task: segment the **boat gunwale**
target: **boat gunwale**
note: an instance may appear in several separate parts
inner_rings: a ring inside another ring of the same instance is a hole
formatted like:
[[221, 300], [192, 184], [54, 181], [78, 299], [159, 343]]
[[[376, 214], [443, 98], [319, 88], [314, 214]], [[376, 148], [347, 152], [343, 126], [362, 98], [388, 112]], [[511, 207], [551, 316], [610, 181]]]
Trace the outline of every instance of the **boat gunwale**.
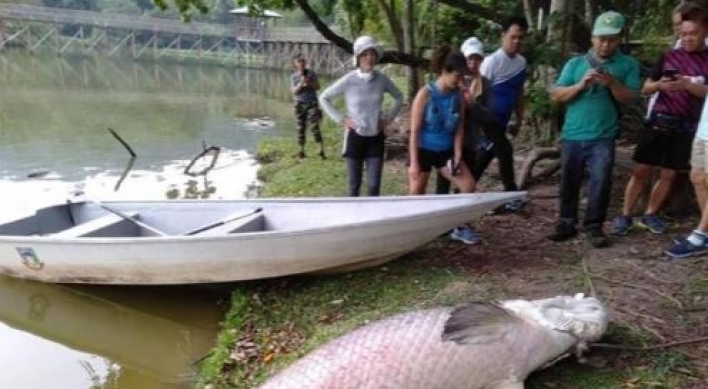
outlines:
[[[117, 244], [140, 243], [148, 244], [169, 243], [183, 243], [271, 239], [275, 235], [285, 237], [302, 235], [319, 234], [323, 232], [335, 233], [342, 229], [358, 228], [367, 227], [372, 224], [385, 225], [417, 220], [430, 217], [430, 212], [423, 211], [417, 213], [398, 216], [385, 217], [321, 227], [317, 226], [308, 228], [289, 230], [270, 230], [236, 233], [219, 236], [177, 235], [130, 237], [78, 237], [64, 238], [51, 235], [39, 236], [13, 235], [0, 235], [0, 244], [20, 243], [25, 244], [33, 243], [65, 245]], [[414, 196], [391, 196], [356, 198], [293, 198], [295, 203], [304, 202], [309, 203], [326, 201], [330, 199], [344, 200], [341, 202], [359, 202], [363, 199], [374, 202], [391, 199], [400, 201], [441, 200], [433, 195], [418, 195]], [[452, 213], [458, 214], [464, 208], [474, 208], [478, 204], [461, 204], [447, 209], [435, 211], [436, 214], [446, 215]], [[508, 194], [492, 201], [496, 204], [502, 204], [510, 200], [523, 197], [522, 192], [499, 192], [499, 194]], [[148, 201], [131, 201], [107, 202], [103, 204], [127, 204], [131, 203], [142, 204], [154, 203], [162, 204], [167, 201], [152, 200]], [[208, 200], [214, 203], [220, 202], [227, 203], [241, 202], [259, 204], [263, 200]], [[203, 200], [191, 199], [173, 201], [169, 200], [170, 204], [175, 203], [203, 203]], [[276, 199], [264, 199], [277, 204], [291, 202], [290, 198], [284, 201]], [[457, 194], [452, 196], [458, 196], [473, 197], [469, 194]]]

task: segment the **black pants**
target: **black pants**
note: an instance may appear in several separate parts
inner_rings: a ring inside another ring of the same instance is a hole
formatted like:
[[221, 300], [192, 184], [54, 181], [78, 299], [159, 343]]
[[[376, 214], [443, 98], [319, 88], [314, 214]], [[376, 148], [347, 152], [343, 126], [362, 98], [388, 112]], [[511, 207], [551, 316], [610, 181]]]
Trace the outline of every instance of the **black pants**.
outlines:
[[[495, 156], [499, 162], [500, 174], [505, 191], [517, 191], [515, 180], [512, 145], [506, 136], [506, 127], [498, 123], [489, 108], [480, 103], [473, 103], [467, 107], [465, 137], [463, 149], [463, 160], [471, 172], [475, 180], [478, 181]], [[438, 173], [436, 189], [436, 194], [449, 194], [450, 183]], [[490, 150], [478, 150], [480, 135], [485, 135], [495, 146]]]
[[368, 196], [379, 196], [380, 191], [385, 145], [385, 137], [383, 133], [372, 136], [364, 136], [360, 135], [354, 130], [349, 130], [345, 136], [343, 148], [343, 157], [345, 157], [347, 169], [348, 195], [354, 197], [359, 196], [364, 166], [366, 164], [367, 178], [367, 192]]
[[502, 182], [505, 191], [516, 191], [517, 187], [515, 180], [513, 150], [511, 143], [506, 135], [506, 128], [496, 123], [493, 125], [488, 125], [484, 127], [484, 133], [493, 145], [490, 150], [477, 150], [475, 162], [471, 170], [474, 178], [478, 181], [493, 159], [496, 157], [499, 165], [499, 172]]
[[297, 137], [299, 146], [304, 146], [306, 142], [306, 132], [308, 124], [313, 134], [315, 142], [322, 143], [322, 137], [320, 129], [320, 123], [322, 115], [317, 101], [297, 101], [295, 105], [295, 112], [297, 127]]
[[348, 196], [355, 197], [359, 196], [362, 179], [364, 165], [366, 165], [367, 177], [367, 196], [380, 196], [380, 190], [383, 165], [383, 157], [379, 157], [357, 158], [346, 158], [348, 187]]

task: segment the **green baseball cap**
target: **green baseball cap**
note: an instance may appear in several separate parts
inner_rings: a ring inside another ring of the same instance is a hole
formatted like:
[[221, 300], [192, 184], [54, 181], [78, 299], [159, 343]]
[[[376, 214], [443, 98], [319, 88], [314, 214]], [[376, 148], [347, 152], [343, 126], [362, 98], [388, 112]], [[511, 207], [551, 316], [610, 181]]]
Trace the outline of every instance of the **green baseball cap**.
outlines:
[[592, 36], [599, 36], [616, 35], [620, 34], [625, 24], [625, 19], [623, 15], [614, 11], [610, 11], [600, 14], [596, 19], [593, 27]]

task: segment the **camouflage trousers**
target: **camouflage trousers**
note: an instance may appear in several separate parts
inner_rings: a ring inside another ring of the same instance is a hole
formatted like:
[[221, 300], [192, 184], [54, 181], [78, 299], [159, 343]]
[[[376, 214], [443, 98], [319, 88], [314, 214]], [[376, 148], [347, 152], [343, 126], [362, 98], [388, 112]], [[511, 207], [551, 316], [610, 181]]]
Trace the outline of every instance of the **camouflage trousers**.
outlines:
[[298, 145], [304, 145], [306, 141], [306, 132], [308, 125], [313, 134], [315, 142], [322, 143], [322, 137], [320, 129], [320, 123], [322, 118], [322, 114], [317, 101], [297, 101], [295, 105], [295, 112], [297, 127]]

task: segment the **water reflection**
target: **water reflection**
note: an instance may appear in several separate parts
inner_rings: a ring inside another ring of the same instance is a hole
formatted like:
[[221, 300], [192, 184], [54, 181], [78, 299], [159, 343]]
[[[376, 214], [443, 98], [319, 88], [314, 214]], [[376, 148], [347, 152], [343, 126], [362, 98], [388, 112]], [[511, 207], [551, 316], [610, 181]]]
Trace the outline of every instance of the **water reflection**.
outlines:
[[[236, 198], [246, 196], [256, 179], [256, 166], [253, 156], [257, 141], [265, 136], [284, 135], [291, 130], [292, 115], [287, 75], [275, 72], [191, 65], [127, 62], [102, 57], [86, 58], [37, 57], [19, 53], [0, 56], [0, 86], [4, 91], [0, 98], [0, 200], [34, 207], [49, 202], [62, 201], [73, 192], [81, 191], [92, 197], [107, 199], [159, 199], [188, 196], [194, 192], [195, 179], [182, 173], [191, 158], [201, 151], [204, 143], [222, 147], [219, 163], [209, 174], [209, 181], [202, 191], [214, 198]], [[128, 159], [125, 149], [107, 132], [106, 128], [114, 128], [138, 154], [134, 166], [117, 193], [113, 192]]]
[[[257, 166], [253, 158], [256, 142], [265, 136], [292, 133], [292, 115], [287, 75], [250, 70], [119, 61], [100, 57], [80, 59], [32, 56], [4, 51], [0, 58], [0, 190], [0, 201], [6, 205], [0, 212], [1, 219], [51, 203], [64, 202], [74, 193], [83, 192], [87, 197], [103, 200], [113, 199], [218, 198], [243, 198], [255, 181]], [[65, 389], [112, 388], [116, 389], [189, 388], [193, 361], [209, 351], [221, 312], [216, 305], [217, 298], [191, 289], [87, 287], [45, 285], [0, 277], [0, 388]], [[220, 147], [219, 159], [207, 175], [190, 176], [183, 173], [193, 157], [202, 151], [206, 144]], [[117, 192], [115, 188], [131, 155], [106, 131], [109, 127], [115, 130], [138, 154]]]
[[[86, 287], [82, 288], [35, 283], [0, 276], [0, 336], [3, 346], [0, 350], [0, 365], [4, 373], [0, 377], [0, 388], [56, 388], [77, 389], [90, 388], [97, 384], [118, 388], [161, 388], [190, 387], [193, 364], [206, 353], [213, 344], [217, 321], [221, 311], [216, 305], [214, 296], [208, 297], [202, 292], [184, 288], [165, 290]], [[131, 387], [127, 382], [140, 383]], [[197, 293], [205, 297], [195, 297]]]

